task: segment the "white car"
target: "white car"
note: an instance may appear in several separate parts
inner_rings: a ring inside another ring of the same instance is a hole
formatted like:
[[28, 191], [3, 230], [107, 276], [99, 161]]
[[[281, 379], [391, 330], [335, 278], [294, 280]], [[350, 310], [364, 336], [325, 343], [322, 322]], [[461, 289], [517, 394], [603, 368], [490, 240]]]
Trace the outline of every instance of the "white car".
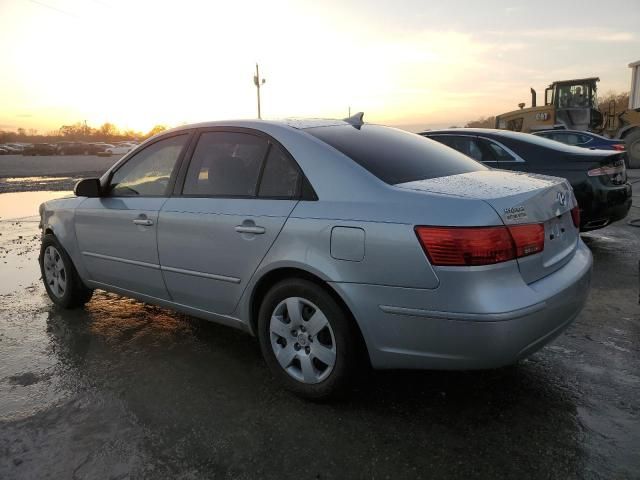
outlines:
[[136, 145], [126, 144], [121, 144], [119, 145], [111, 146], [105, 150], [105, 152], [114, 155], [123, 155], [127, 153], [133, 149]]

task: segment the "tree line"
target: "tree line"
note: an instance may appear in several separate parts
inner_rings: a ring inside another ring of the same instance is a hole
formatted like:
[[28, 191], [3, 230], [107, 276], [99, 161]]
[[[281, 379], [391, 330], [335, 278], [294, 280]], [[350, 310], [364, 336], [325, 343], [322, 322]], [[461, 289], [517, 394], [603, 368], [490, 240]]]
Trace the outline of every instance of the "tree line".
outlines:
[[51, 131], [41, 135], [36, 129], [31, 129], [19, 128], [14, 131], [10, 131], [0, 130], [0, 144], [5, 143], [17, 142], [34, 143], [42, 143], [63, 141], [110, 142], [133, 140], [139, 141], [144, 140], [167, 129], [166, 125], [156, 125], [152, 129], [145, 133], [131, 129], [120, 131], [115, 124], [107, 122], [96, 128], [92, 127], [84, 122], [78, 122], [71, 125], [63, 125], [57, 130]]

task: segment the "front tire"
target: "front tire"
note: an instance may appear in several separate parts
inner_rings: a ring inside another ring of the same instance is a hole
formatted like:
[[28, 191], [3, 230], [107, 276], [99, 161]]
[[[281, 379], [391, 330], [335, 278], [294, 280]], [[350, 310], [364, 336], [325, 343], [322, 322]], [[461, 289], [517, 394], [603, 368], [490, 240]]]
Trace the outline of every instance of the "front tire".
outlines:
[[56, 305], [66, 309], [70, 309], [82, 306], [90, 300], [93, 290], [85, 286], [81, 280], [70, 258], [53, 234], [48, 234], [43, 237], [39, 259], [43, 283], [50, 298]]
[[278, 282], [265, 296], [259, 310], [258, 335], [262, 353], [271, 372], [287, 389], [304, 398], [316, 400], [322, 400], [344, 393], [352, 380], [358, 365], [359, 337], [355, 334], [353, 322], [348, 314], [325, 289], [310, 281], [296, 278]]

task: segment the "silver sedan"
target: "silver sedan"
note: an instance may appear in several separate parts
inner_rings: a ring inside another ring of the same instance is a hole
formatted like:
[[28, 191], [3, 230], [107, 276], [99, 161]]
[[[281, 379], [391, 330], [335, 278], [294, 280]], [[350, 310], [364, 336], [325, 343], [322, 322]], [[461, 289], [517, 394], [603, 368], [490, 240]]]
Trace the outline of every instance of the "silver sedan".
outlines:
[[388, 127], [363, 123], [361, 114], [342, 121], [247, 121], [213, 122], [180, 127], [151, 138], [126, 155], [100, 178], [79, 181], [74, 197], [49, 201], [41, 206], [42, 245], [40, 263], [46, 289], [53, 302], [68, 309], [88, 302], [94, 289], [102, 289], [245, 330], [258, 338], [265, 359], [274, 376], [292, 391], [308, 398], [323, 398], [345, 391], [361, 368], [482, 369], [512, 364], [536, 351], [561, 333], [580, 312], [588, 293], [593, 257], [578, 235], [579, 211], [570, 185], [563, 179], [493, 170], [432, 140]]

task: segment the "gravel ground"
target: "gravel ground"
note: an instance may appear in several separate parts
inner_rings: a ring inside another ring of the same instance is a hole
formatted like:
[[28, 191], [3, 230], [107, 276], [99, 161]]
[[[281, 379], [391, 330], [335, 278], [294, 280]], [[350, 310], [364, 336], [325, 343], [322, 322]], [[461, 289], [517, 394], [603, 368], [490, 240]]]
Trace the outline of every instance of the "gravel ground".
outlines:
[[[640, 231], [623, 221], [583, 236], [594, 255], [593, 287], [585, 309], [569, 329], [552, 344], [514, 367], [484, 372], [385, 372], [376, 374], [344, 401], [327, 404], [305, 402], [284, 392], [270, 377], [253, 338], [234, 330], [100, 291], [85, 308], [69, 312], [57, 309], [49, 301], [40, 282], [36, 261], [39, 240], [36, 218], [11, 219], [10, 213], [0, 220], [0, 479], [116, 478], [183, 479], [210, 478], [315, 478], [558, 478], [640, 478], [640, 314], [638, 291]], [[640, 217], [640, 210], [635, 206], [629, 217]]]

